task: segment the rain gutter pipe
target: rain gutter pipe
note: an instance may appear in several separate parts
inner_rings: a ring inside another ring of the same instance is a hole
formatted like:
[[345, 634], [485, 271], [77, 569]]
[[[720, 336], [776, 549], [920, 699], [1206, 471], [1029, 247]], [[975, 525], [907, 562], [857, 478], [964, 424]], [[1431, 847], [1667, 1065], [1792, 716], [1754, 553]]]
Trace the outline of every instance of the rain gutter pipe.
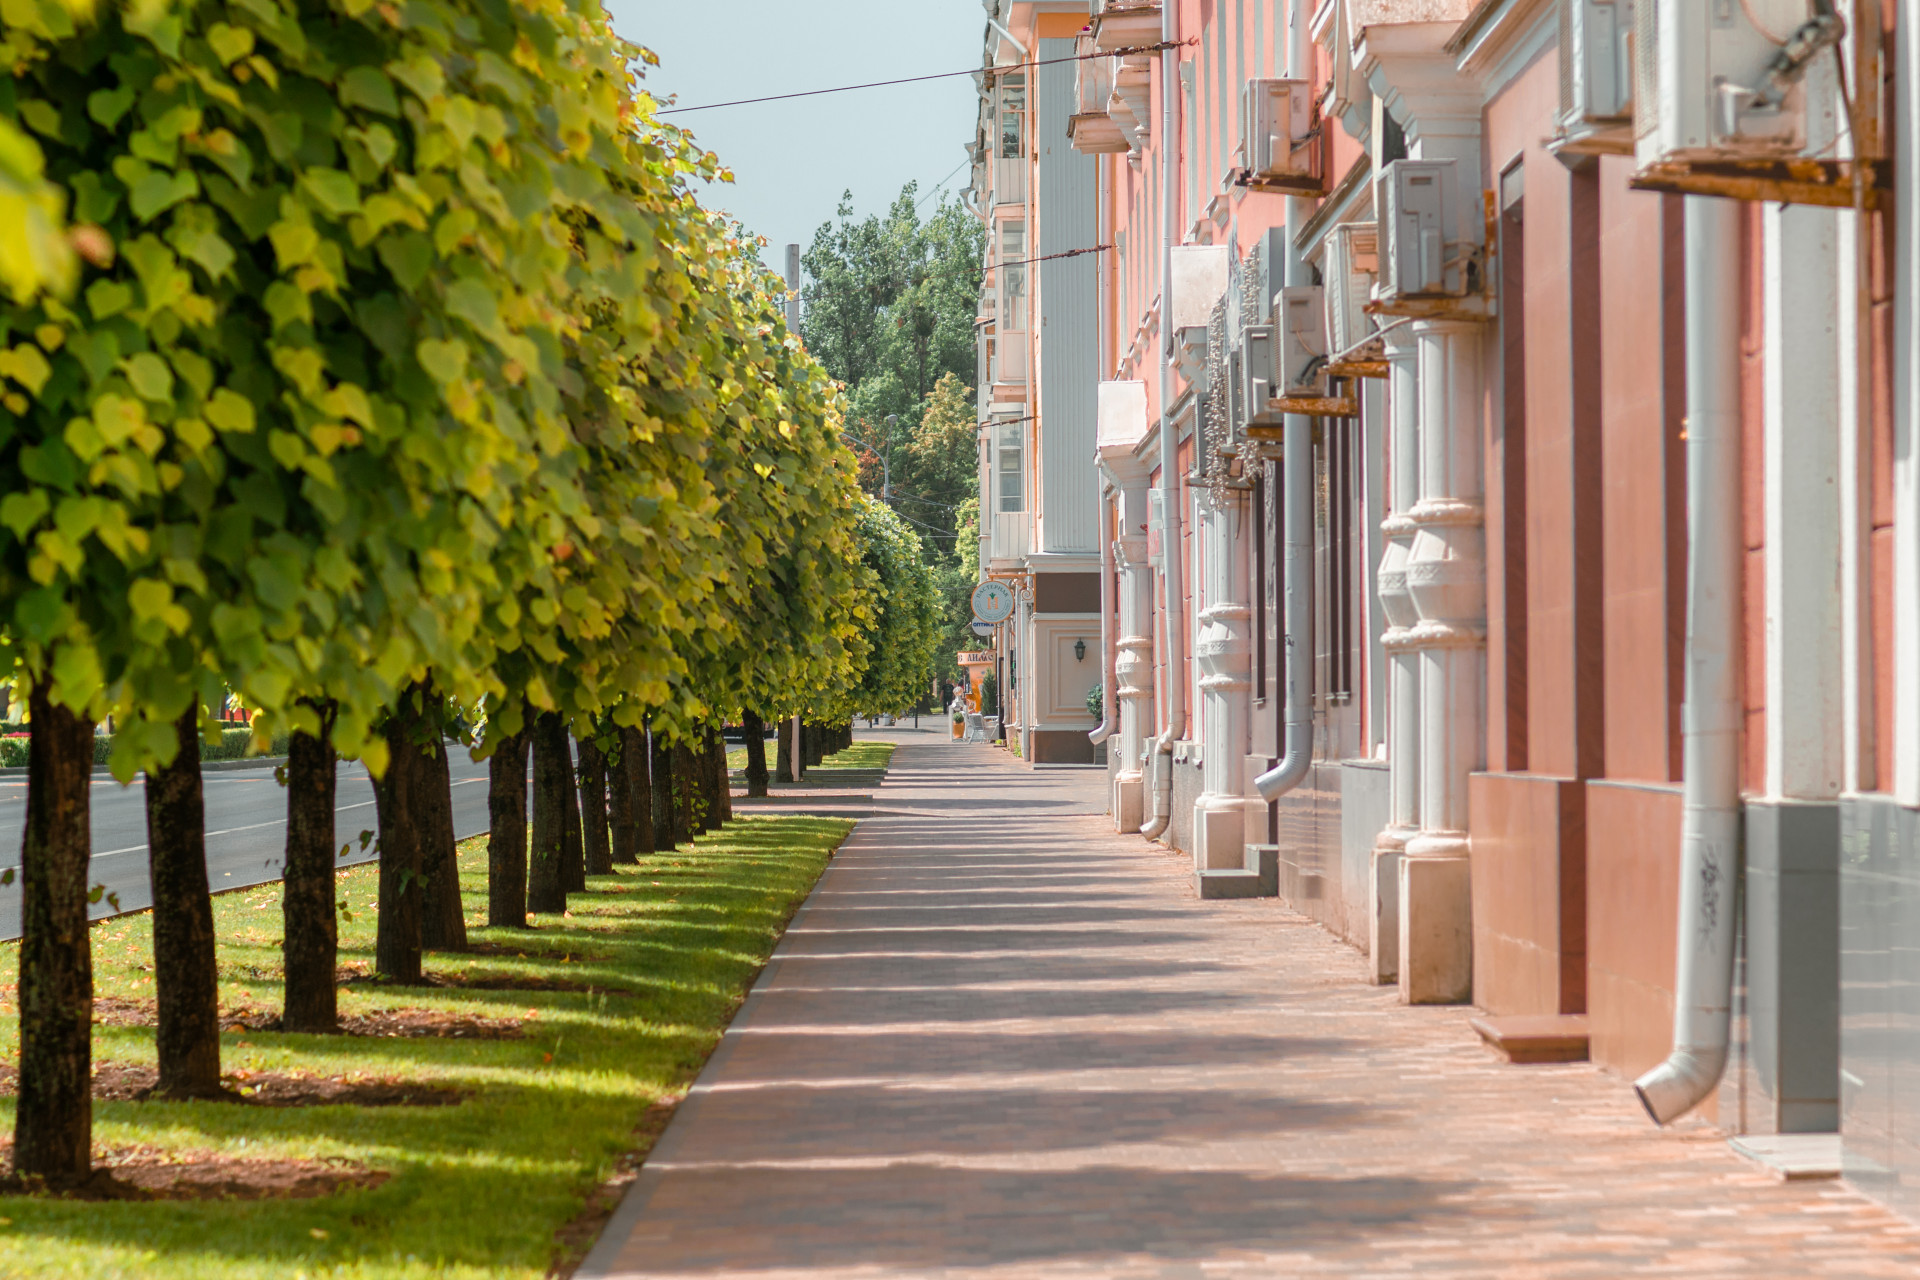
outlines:
[[1112, 525], [1112, 505], [1102, 494], [1100, 515], [1102, 558], [1101, 595], [1101, 651], [1103, 656], [1102, 723], [1088, 735], [1094, 745], [1104, 743], [1118, 730], [1117, 700], [1115, 692], [1116, 670], [1115, 638], [1113, 634], [1115, 560], [1114, 544], [1115, 531]]
[[1682, 715], [1683, 807], [1673, 1048], [1670, 1057], [1634, 1082], [1636, 1092], [1653, 1121], [1664, 1126], [1712, 1094], [1728, 1058], [1734, 960], [1736, 887], [1740, 856], [1741, 820], [1738, 768], [1742, 709], [1735, 648], [1741, 634], [1742, 534], [1739, 328], [1740, 246], [1738, 202], [1690, 195], [1685, 204], [1688, 562], [1685, 701]]
[[1158, 449], [1161, 475], [1161, 536], [1164, 598], [1166, 728], [1153, 744], [1156, 755], [1152, 815], [1140, 834], [1154, 840], [1167, 831], [1172, 817], [1172, 757], [1175, 743], [1186, 733], [1186, 718], [1181, 596], [1181, 481], [1171, 404], [1171, 352], [1174, 339], [1171, 290], [1173, 249], [1178, 221], [1178, 5], [1169, 0], [1162, 6], [1162, 125], [1160, 143], [1162, 170], [1160, 329], [1158, 376], [1160, 417]]
[[[1282, 444], [1282, 550], [1284, 729], [1281, 758], [1275, 767], [1254, 779], [1260, 798], [1270, 803], [1298, 787], [1311, 769], [1313, 731], [1314, 591], [1313, 533], [1314, 495], [1312, 418], [1292, 413], [1284, 417]], [[1287, 197], [1287, 214], [1285, 282], [1288, 286], [1312, 285], [1311, 272], [1297, 248], [1297, 239], [1314, 211], [1311, 200], [1301, 197]], [[1305, 76], [1311, 71], [1311, 42], [1305, 0], [1292, 0], [1289, 9], [1288, 57], [1292, 75]], [[1263, 312], [1272, 308], [1274, 299], [1261, 299]]]
[[1026, 62], [1029, 58], [1027, 47], [993, 16], [989, 15], [988, 19], [990, 26], [1000, 33], [1002, 37], [1012, 45], [1017, 52], [1022, 62]]

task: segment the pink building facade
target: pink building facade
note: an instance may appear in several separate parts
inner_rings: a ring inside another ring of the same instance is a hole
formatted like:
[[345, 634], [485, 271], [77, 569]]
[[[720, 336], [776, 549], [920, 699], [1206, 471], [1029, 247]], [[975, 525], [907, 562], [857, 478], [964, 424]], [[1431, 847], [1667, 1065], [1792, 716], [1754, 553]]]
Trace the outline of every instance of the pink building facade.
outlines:
[[1699, 1107], [1730, 1131], [1841, 1132], [1850, 1176], [1896, 1205], [1920, 1205], [1920, 1044], [1902, 1036], [1919, 996], [1920, 726], [1920, 471], [1915, 468], [1913, 141], [1905, 33], [1890, 7], [1761, 0], [1694, 22], [1674, 0], [1322, 0], [984, 0], [989, 17], [973, 197], [991, 245], [981, 312], [982, 571], [1014, 585], [1020, 609], [996, 636], [1010, 736], [1035, 763], [1106, 762], [1114, 822], [1190, 860], [1201, 897], [1277, 894], [1362, 951], [1408, 1002], [1475, 1002], [1495, 1037], [1575, 1042], [1636, 1086], [1661, 1121]]

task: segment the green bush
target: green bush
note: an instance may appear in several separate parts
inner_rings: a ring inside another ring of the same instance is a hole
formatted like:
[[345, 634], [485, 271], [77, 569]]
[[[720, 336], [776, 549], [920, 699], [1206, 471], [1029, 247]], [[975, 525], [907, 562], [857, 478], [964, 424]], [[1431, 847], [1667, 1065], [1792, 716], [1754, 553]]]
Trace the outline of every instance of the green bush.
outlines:
[[[201, 746], [201, 758], [203, 762], [240, 760], [246, 757], [252, 740], [251, 730], [244, 728], [230, 728], [222, 731], [219, 743], [210, 745], [203, 740]], [[28, 739], [25, 735], [0, 738], [0, 767], [23, 767], [27, 764]], [[94, 764], [102, 768], [106, 765], [113, 741], [111, 734], [96, 734], [94, 741]], [[288, 753], [288, 734], [274, 736], [266, 756], [283, 757]]]
[[24, 736], [10, 736], [0, 739], [0, 766], [11, 767], [23, 767], [27, 764], [28, 748], [28, 739]]

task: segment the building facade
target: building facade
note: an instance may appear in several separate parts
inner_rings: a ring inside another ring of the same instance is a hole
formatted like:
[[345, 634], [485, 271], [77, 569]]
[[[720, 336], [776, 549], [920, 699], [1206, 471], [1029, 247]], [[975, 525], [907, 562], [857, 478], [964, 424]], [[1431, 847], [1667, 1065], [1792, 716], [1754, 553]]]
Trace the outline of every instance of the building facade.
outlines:
[[[1730, 1131], [1840, 1133], [1849, 1177], [1899, 1208], [1920, 1208], [1920, 1042], [1905, 1034], [1920, 938], [1920, 384], [1916, 384], [1913, 47], [1893, 5], [1765, 0], [1709, 10], [1666, 0], [983, 0], [989, 19], [972, 197], [991, 234], [981, 318], [982, 571], [1014, 584], [1020, 611], [997, 637], [1010, 733], [1033, 762], [1107, 760], [1114, 822], [1190, 857], [1202, 897], [1276, 893], [1352, 944], [1408, 1002], [1475, 1002], [1492, 1026], [1555, 1028], [1634, 1084], [1662, 1122], [1699, 1107]], [[1084, 704], [1093, 684], [1106, 691], [1102, 724]]]

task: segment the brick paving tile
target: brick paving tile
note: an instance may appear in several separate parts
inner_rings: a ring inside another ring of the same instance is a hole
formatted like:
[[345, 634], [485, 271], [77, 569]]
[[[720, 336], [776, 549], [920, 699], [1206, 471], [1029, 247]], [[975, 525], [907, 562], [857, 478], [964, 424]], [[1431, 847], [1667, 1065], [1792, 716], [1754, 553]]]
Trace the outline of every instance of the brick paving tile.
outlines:
[[1478, 1043], [1464, 1009], [1399, 1007], [1392, 990], [1366, 985], [1360, 956], [1278, 902], [1200, 903], [1185, 859], [1108, 829], [1101, 773], [1027, 769], [993, 750], [905, 735], [877, 804], [830, 866], [580, 1274], [601, 1277], [1443, 1277], [1920, 1277], [1920, 1233], [1839, 1183], [1782, 1183], [1732, 1154], [1706, 1125], [1655, 1131], [1623, 1082], [1585, 1064], [1509, 1067]]

